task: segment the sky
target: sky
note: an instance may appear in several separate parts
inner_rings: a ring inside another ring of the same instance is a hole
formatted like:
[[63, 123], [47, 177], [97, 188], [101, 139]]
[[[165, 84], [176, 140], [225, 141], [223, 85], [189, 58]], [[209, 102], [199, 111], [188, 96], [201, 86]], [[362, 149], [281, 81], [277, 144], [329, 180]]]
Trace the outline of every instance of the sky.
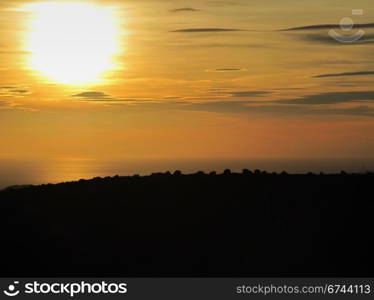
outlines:
[[[229, 0], [171, 1], [167, 0], [45, 1], [1, 0], [0, 6], [0, 161], [53, 159], [137, 160], [162, 159], [186, 160], [197, 159], [374, 159], [374, 62], [374, 2], [370, 0], [281, 0]], [[354, 28], [348, 27], [352, 20]]]

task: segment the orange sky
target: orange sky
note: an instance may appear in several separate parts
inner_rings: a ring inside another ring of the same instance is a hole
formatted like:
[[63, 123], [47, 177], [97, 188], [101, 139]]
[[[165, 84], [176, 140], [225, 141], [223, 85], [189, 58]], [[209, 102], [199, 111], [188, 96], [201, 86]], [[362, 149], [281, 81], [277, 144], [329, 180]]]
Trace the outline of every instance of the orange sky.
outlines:
[[[373, 54], [374, 29], [369, 25], [344, 31], [337, 27], [342, 18], [347, 17], [360, 24], [373, 22], [373, 2], [368, 0], [351, 1], [345, 0], [301, 1], [291, 0], [243, 1], [171, 1], [161, 0], [145, 1], [19, 1], [0, 2], [0, 158], [40, 159], [45, 158], [143, 159], [156, 158], [190, 159], [211, 158], [215, 159], [276, 158], [374, 158], [374, 92], [372, 81], [374, 77]], [[329, 36], [329, 28], [322, 24], [334, 24], [337, 36], [349, 37], [363, 30], [365, 35], [353, 43], [342, 43]], [[362, 9], [363, 15], [352, 15], [352, 9]]]

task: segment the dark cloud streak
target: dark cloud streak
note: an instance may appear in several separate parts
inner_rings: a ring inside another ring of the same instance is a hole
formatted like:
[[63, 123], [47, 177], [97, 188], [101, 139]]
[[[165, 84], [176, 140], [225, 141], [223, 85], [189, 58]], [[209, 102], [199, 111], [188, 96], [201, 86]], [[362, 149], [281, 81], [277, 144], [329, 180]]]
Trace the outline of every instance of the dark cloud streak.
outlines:
[[235, 68], [223, 68], [219, 69], [215, 69], [215, 71], [240, 71], [243, 69]]
[[298, 36], [305, 40], [313, 42], [316, 42], [324, 44], [342, 46], [356, 46], [368, 44], [373, 44], [374, 42], [374, 35], [372, 34], [365, 34], [360, 40], [356, 41], [353, 43], [342, 43], [338, 41], [337, 41], [328, 35], [326, 34], [306, 34], [308, 35], [304, 35]]
[[122, 102], [135, 101], [134, 99], [125, 99], [115, 98], [107, 94], [102, 92], [91, 91], [89, 92], [84, 92], [74, 95], [71, 96], [71, 97], [80, 99], [81, 100], [89, 102], [93, 102], [112, 103], [118, 103]]
[[[298, 27], [289, 28], [285, 29], [281, 29], [280, 31], [297, 31], [314, 30], [333, 29], [341, 29], [341, 25], [339, 24], [319, 24], [317, 25], [313, 25]], [[359, 28], [374, 28], [374, 23], [367, 23], [365, 24], [354, 24], [354, 28], [352, 29]]]
[[105, 99], [110, 98], [110, 96], [102, 92], [97, 92], [91, 91], [93, 92], [84, 92], [74, 95], [71, 96], [77, 98], [90, 99]]
[[346, 72], [340, 73], [322, 74], [314, 76], [312, 77], [316, 78], [320, 78], [335, 77], [353, 76], [373, 75], [374, 75], [374, 71], [361, 71], [357, 72]]
[[335, 104], [353, 102], [358, 102], [365, 101], [374, 102], [374, 91], [353, 91], [349, 92], [334, 92], [318, 94], [310, 95], [299, 98], [286, 100], [282, 100], [272, 101], [273, 103], [288, 104], [297, 104], [312, 105]]
[[218, 68], [216, 69], [209, 69], [204, 71], [209, 72], [219, 72], [217, 73], [224, 72], [242, 72], [247, 71], [247, 69], [237, 68]]
[[242, 29], [224, 28], [188, 28], [186, 29], [181, 29], [172, 31], [170, 32], [187, 33], [196, 33], [211, 32], [209, 33], [216, 32], [234, 32], [247, 31]]
[[175, 13], [182, 12], [196, 12], [201, 10], [193, 8], [187, 7], [183, 7], [185, 8], [178, 8], [170, 10], [170, 11]]
[[231, 92], [230, 94], [231, 96], [240, 98], [251, 97], [262, 96], [267, 95], [272, 93], [269, 91], [240, 91], [238, 92]]
[[295, 116], [306, 115], [320, 115], [324, 116], [335, 115], [348, 115], [355, 116], [374, 117], [374, 109], [367, 106], [358, 106], [350, 108], [336, 108], [315, 106], [280, 104], [264, 102], [240, 101], [213, 101], [215, 102], [193, 103], [172, 103], [154, 104], [156, 103], [143, 104], [148, 108], [156, 108], [161, 105], [166, 108], [174, 110], [173, 109], [195, 111], [201, 111], [219, 113], [250, 114], [260, 114], [284, 116], [297, 115]]

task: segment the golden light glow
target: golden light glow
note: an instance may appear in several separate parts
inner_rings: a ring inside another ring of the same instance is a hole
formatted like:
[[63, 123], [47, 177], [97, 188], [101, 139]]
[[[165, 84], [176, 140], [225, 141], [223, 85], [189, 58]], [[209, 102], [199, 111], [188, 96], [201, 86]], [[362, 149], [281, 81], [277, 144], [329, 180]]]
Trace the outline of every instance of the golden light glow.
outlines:
[[99, 81], [105, 72], [115, 68], [114, 56], [120, 51], [119, 28], [114, 9], [87, 3], [46, 2], [31, 5], [30, 8], [34, 15], [27, 43], [28, 51], [32, 52], [30, 67], [34, 70], [39, 71], [41, 75], [56, 82], [68, 84], [87, 84]]

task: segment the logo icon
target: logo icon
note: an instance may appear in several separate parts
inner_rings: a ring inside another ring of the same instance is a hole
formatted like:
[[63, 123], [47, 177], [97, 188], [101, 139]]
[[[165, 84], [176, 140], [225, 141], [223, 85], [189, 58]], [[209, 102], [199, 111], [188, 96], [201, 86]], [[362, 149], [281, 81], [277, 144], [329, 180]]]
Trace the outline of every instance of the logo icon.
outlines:
[[[343, 35], [337, 32], [333, 29], [332, 28], [329, 32], [330, 37], [331, 37], [337, 41], [343, 43], [347, 44], [348, 43], [353, 43], [359, 40], [365, 35], [365, 31], [361, 29], [354, 33], [355, 34], [347, 35]], [[341, 19], [339, 24], [342, 31], [348, 32], [352, 30], [354, 26], [354, 21], [349, 17], [345, 17]], [[361, 9], [354, 9], [356, 10], [352, 10], [352, 15], [363, 15], [363, 10]]]
[[16, 285], [20, 284], [19, 283], [18, 281], [14, 281], [14, 283], [9, 285], [7, 290], [5, 290], [3, 291], [5, 295], [12, 297], [17, 296], [20, 292], [20, 291], [16, 289]]

